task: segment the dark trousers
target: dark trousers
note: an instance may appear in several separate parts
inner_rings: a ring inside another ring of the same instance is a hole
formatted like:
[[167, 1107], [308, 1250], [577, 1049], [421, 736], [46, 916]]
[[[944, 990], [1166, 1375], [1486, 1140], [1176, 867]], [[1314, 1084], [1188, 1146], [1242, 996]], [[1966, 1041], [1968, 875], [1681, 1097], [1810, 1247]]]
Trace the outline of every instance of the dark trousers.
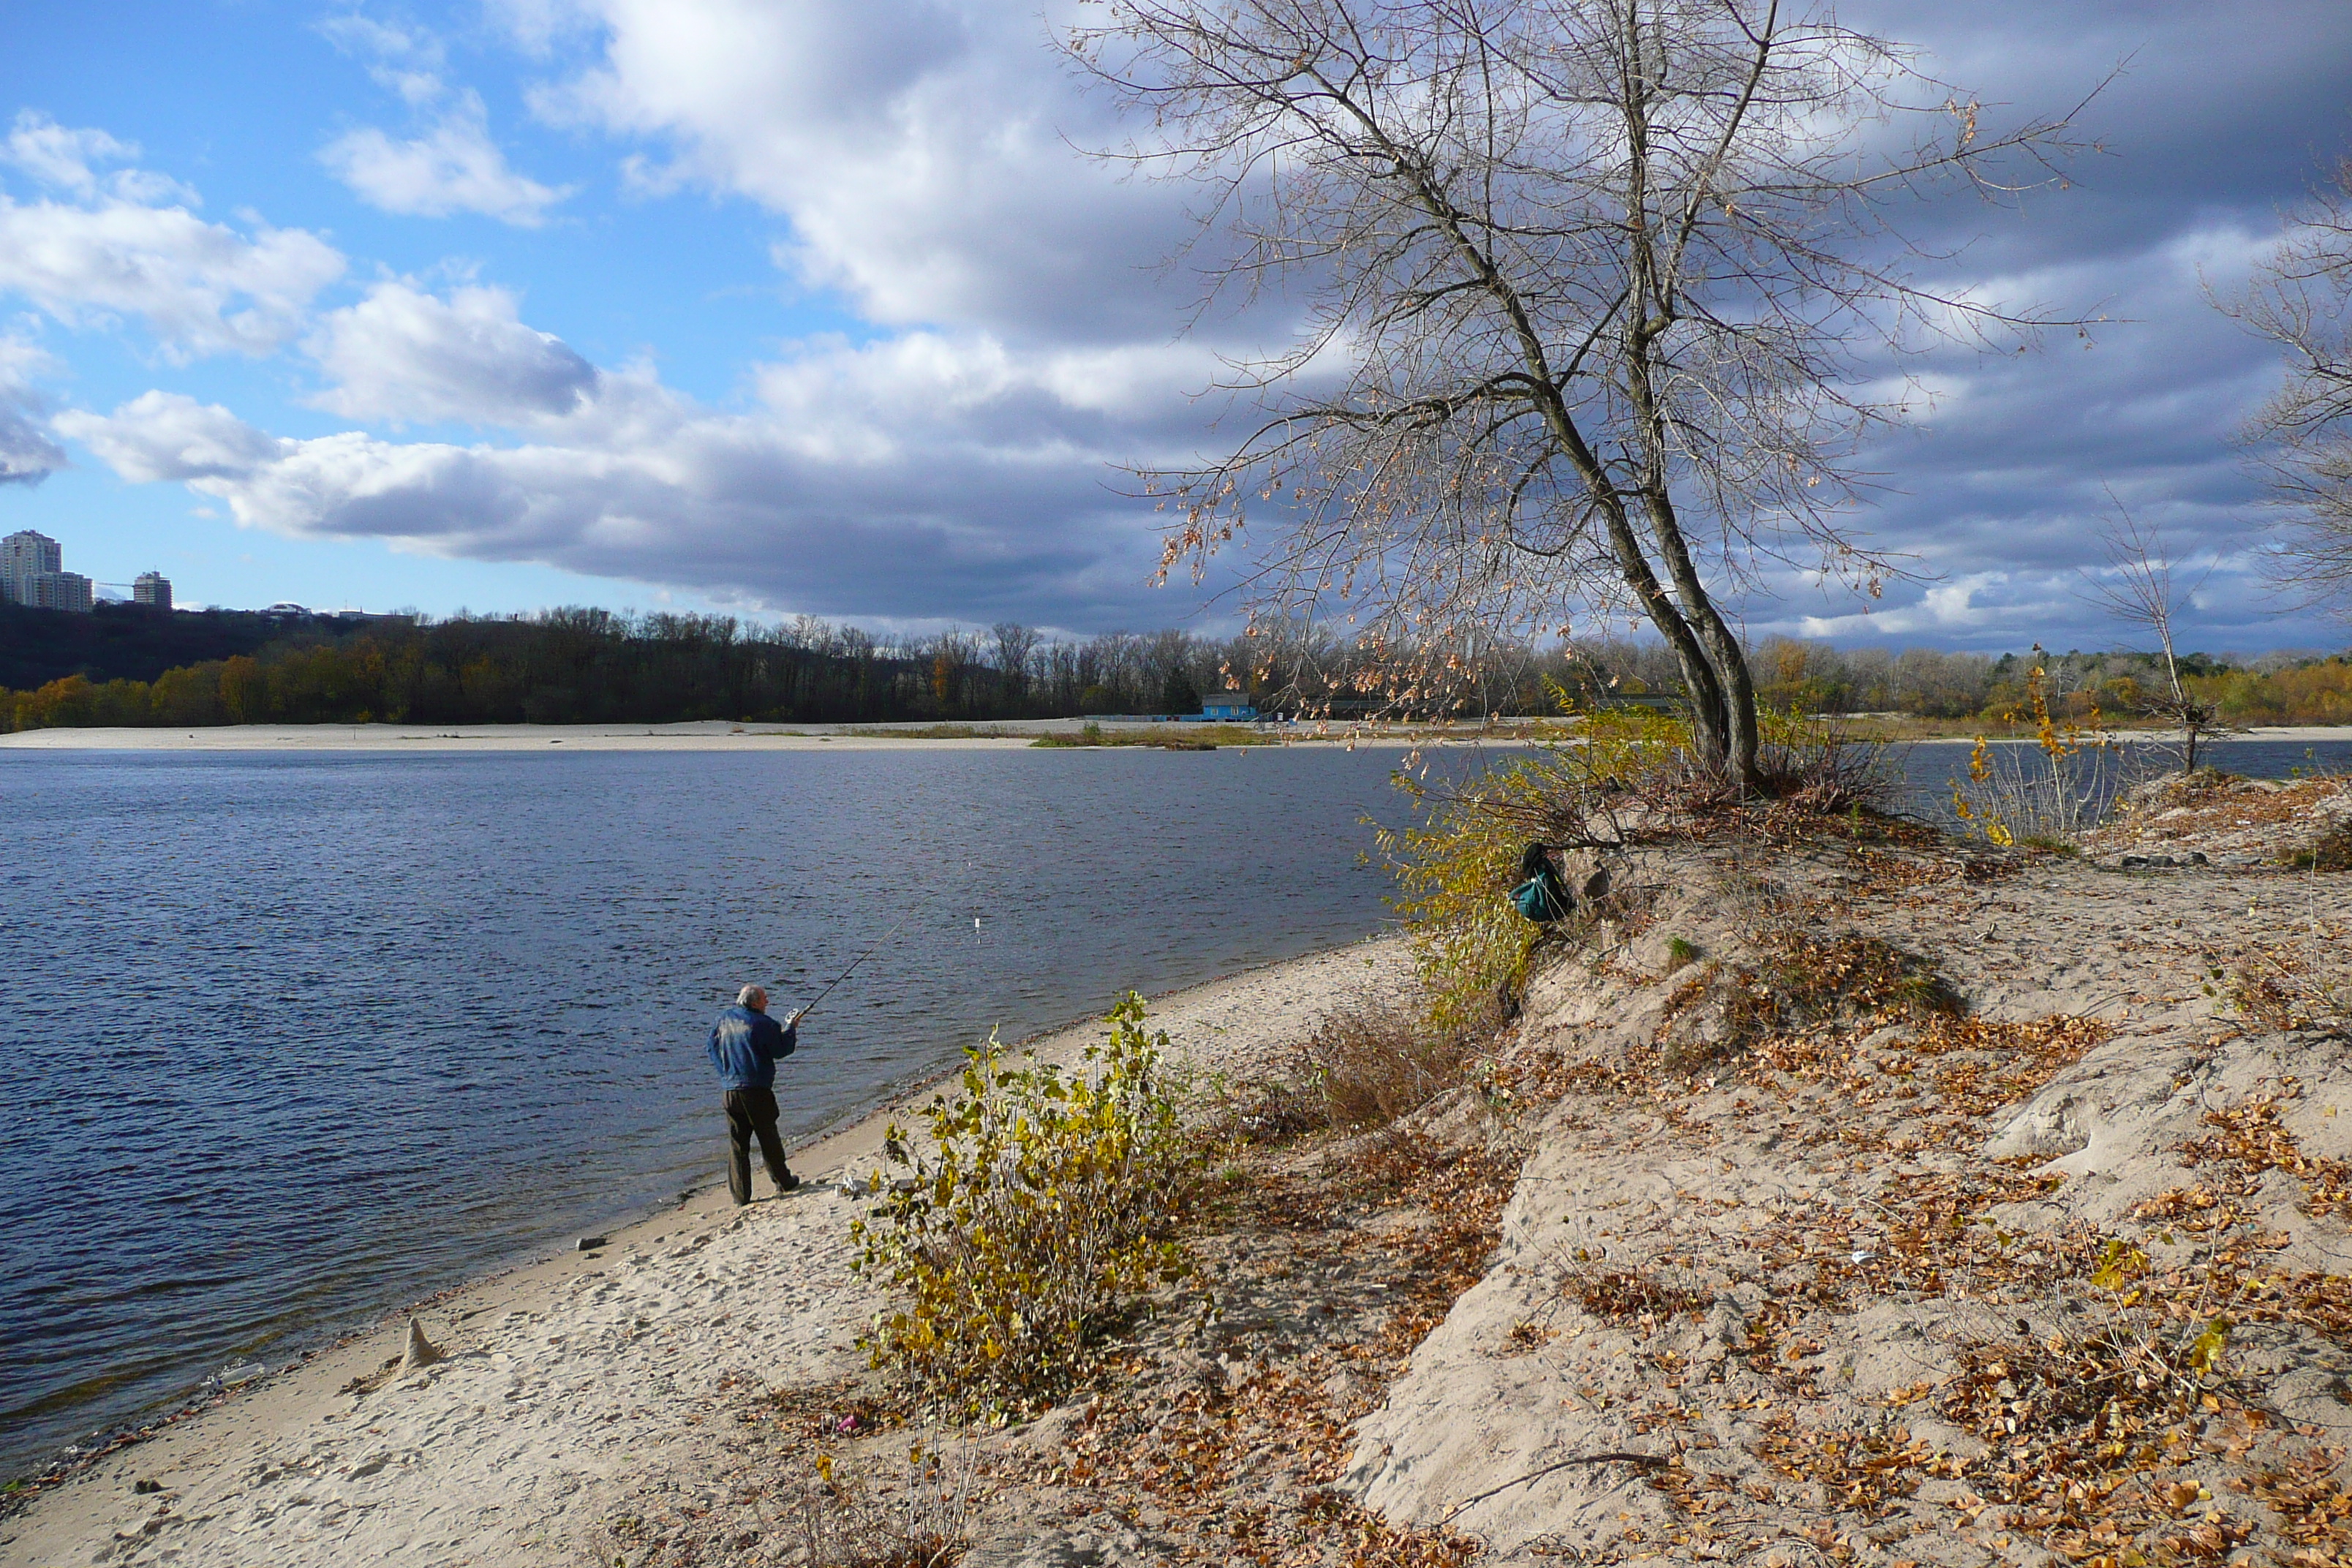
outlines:
[[780, 1192], [796, 1184], [787, 1167], [777, 1123], [778, 1105], [771, 1089], [756, 1088], [725, 1091], [723, 1100], [730, 1135], [729, 1185], [735, 1203], [741, 1205], [751, 1203], [750, 1145], [756, 1132], [767, 1172]]

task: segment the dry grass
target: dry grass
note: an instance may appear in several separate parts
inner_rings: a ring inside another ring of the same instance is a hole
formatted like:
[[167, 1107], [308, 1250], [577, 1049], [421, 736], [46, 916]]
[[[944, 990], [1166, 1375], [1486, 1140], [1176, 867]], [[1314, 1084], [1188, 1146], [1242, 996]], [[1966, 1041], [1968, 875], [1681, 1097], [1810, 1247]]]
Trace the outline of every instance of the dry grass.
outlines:
[[1701, 1317], [1713, 1301], [1713, 1293], [1664, 1279], [1657, 1270], [1644, 1268], [1608, 1268], [1580, 1259], [1578, 1268], [1568, 1271], [1564, 1290], [1589, 1313], [1596, 1317], [1655, 1323], [1675, 1316]]
[[795, 1568], [948, 1568], [964, 1556], [978, 1500], [974, 1456], [968, 1445], [947, 1456], [917, 1447], [905, 1466], [905, 1473], [883, 1483], [820, 1454], [816, 1467], [818, 1483], [804, 1491], [786, 1519], [786, 1533], [798, 1552], [784, 1559]]
[[1461, 1032], [1436, 1029], [1399, 1010], [1359, 1008], [1333, 1015], [1318, 1027], [1302, 1050], [1300, 1074], [1321, 1092], [1330, 1126], [1346, 1127], [1382, 1126], [1408, 1114], [1464, 1081], [1465, 1070], [1474, 1056], [1474, 1042]]
[[1226, 1098], [1210, 1120], [1212, 1131], [1240, 1143], [1278, 1142], [1317, 1131], [1386, 1127], [1466, 1081], [1469, 1067], [1478, 1056], [1477, 1038], [1463, 1031], [1438, 1027], [1401, 1009], [1361, 1006], [1337, 1013], [1324, 1021], [1278, 1077]]
[[1772, 923], [1781, 933], [1760, 944], [1753, 964], [1724, 963], [1691, 973], [1670, 994], [1659, 1032], [1660, 1065], [1668, 1072], [1690, 1075], [1774, 1039], [1830, 1025], [1869, 1026], [1957, 1018], [1964, 1009], [1948, 984], [1926, 962], [1875, 937], [1820, 928], [1788, 930], [1785, 919]]
[[2340, 820], [2309, 845], [2290, 852], [2283, 862], [2295, 869], [2326, 873], [2352, 872], [2352, 819]]
[[1285, 743], [1282, 736], [1244, 725], [1234, 724], [1171, 722], [1145, 728], [1108, 729], [1090, 721], [1075, 732], [1055, 731], [1031, 741], [1032, 747], [1045, 749], [1139, 747], [1177, 751], [1209, 751], [1223, 746], [1277, 746]]

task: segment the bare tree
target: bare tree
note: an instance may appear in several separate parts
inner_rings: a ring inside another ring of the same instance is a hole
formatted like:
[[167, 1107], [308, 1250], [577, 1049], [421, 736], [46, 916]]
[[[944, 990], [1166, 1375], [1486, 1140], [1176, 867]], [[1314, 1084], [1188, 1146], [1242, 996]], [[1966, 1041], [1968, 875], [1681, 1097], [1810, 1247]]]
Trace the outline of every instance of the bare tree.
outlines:
[[1036, 629], [1013, 621], [995, 623], [990, 629], [994, 642], [996, 664], [1007, 700], [1017, 704], [1025, 695], [1032, 672], [1033, 661], [1043, 637]]
[[1235, 365], [1226, 386], [1268, 416], [1218, 460], [1143, 478], [1174, 511], [1162, 571], [1203, 559], [1245, 527], [1252, 501], [1271, 507], [1280, 537], [1255, 562], [1255, 605], [1296, 614], [1335, 599], [1374, 658], [1357, 667], [1357, 689], [1412, 704], [1471, 676], [1470, 637], [1553, 636], [1579, 612], [1638, 612], [1674, 649], [1704, 762], [1746, 784], [1758, 782], [1754, 684], [1722, 599], [1770, 563], [1828, 571], [1874, 595], [1897, 563], [1864, 548], [1835, 517], [1861, 483], [1849, 460], [1865, 431], [1908, 410], [1865, 348], [1994, 338], [2047, 322], [1958, 291], [1938, 294], [1912, 280], [1913, 251], [1886, 221], [1895, 202], [1954, 184], [2004, 196], [2046, 178], [2063, 119], [1986, 134], [1976, 105], [1916, 73], [1895, 46], [1769, 0], [1109, 0], [1108, 21], [1071, 35], [1071, 53], [1153, 131], [1120, 154], [1207, 187], [1203, 231], [1230, 230], [1237, 247], [1209, 269], [1210, 296], [1303, 289], [1306, 324], [1286, 351]]
[[2157, 529], [2143, 525], [2118, 503], [2116, 517], [2099, 535], [2109, 570], [2105, 575], [2084, 574], [2087, 596], [2119, 620], [2155, 637], [2167, 686], [2157, 695], [2139, 701], [2141, 711], [2173, 725], [2180, 733], [2181, 773], [2194, 773], [2201, 745], [2223, 731], [2218, 704], [2191, 696], [2183, 683], [2176, 651], [2173, 624], [2176, 605], [2192, 596], [2204, 576], [2183, 592], [2175, 590], [2172, 562]]
[[2246, 433], [2259, 468], [2289, 514], [2277, 563], [2281, 576], [2310, 601], [2352, 611], [2352, 157], [2337, 163], [2331, 185], [2289, 218], [2285, 236], [2242, 300], [2224, 307], [2252, 331], [2280, 344], [2287, 363], [2286, 384], [2250, 424]]

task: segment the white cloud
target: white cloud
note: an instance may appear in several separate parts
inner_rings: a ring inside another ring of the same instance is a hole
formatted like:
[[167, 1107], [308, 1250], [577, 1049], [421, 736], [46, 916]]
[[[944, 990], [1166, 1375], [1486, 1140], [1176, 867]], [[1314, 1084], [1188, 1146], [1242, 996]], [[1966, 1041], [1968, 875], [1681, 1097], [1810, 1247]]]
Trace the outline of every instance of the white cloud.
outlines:
[[361, 303], [329, 313], [306, 345], [335, 384], [313, 401], [317, 406], [356, 420], [459, 421], [478, 425], [514, 427], [566, 416], [594, 394], [599, 378], [597, 370], [554, 336], [537, 331], [519, 321], [514, 295], [494, 287], [461, 287], [441, 300], [403, 280], [375, 284]]
[[308, 231], [253, 226], [250, 234], [201, 219], [189, 210], [194, 196], [173, 182], [133, 168], [100, 178], [91, 163], [131, 156], [137, 150], [100, 132], [65, 130], [42, 117], [20, 115], [7, 144], [7, 162], [32, 174], [58, 195], [22, 203], [0, 193], [0, 291], [18, 292], [58, 321], [76, 325], [131, 316], [142, 320], [175, 361], [226, 351], [265, 355], [298, 331], [312, 298], [345, 269], [341, 253]]
[[421, 106], [439, 97], [443, 89], [441, 72], [446, 63], [446, 52], [439, 39], [422, 28], [391, 26], [355, 12], [326, 19], [318, 30], [345, 54], [368, 58], [371, 77], [414, 106]]
[[51, 356], [35, 345], [9, 337], [0, 337], [0, 484], [35, 485], [66, 463], [66, 455], [48, 437], [38, 421], [43, 401], [30, 385], [30, 375], [54, 367]]
[[402, 139], [373, 126], [353, 130], [330, 142], [320, 153], [320, 163], [361, 198], [383, 210], [406, 216], [446, 216], [460, 212], [480, 214], [518, 226], [535, 227], [545, 222], [547, 209], [572, 194], [572, 187], [551, 187], [516, 173], [488, 132], [487, 111], [479, 94], [470, 89], [452, 91], [445, 80], [446, 51], [438, 37], [424, 28], [389, 25], [353, 11], [322, 22], [319, 29], [344, 53], [365, 58], [372, 79], [398, 95], [420, 117], [421, 133]]
[[[957, 325], [1064, 341], [1113, 335], [1164, 339], [1173, 328], [1165, 281], [1149, 269], [1188, 232], [1177, 191], [1122, 180], [1068, 144], [1114, 136], [1047, 47], [1047, 23], [1028, 8], [963, 0], [815, 0], [782, 7], [753, 0], [579, 0], [566, 20], [602, 32], [602, 61], [533, 97], [542, 119], [659, 141], [672, 154], [665, 165], [635, 164], [641, 187], [657, 190], [684, 180], [743, 195], [789, 218], [793, 235], [782, 255], [812, 284], [844, 289], [874, 321]], [[553, 25], [542, 3], [528, 12], [534, 37]]]
[[404, 548], [483, 559], [538, 561], [593, 574], [684, 584], [779, 606], [839, 615], [1015, 616], [1056, 624], [1132, 617], [1153, 556], [1151, 532], [1101, 482], [1107, 458], [1136, 439], [1167, 436], [1186, 417], [1181, 396], [1143, 408], [1067, 355], [1020, 353], [986, 336], [919, 334], [881, 344], [817, 343], [755, 375], [761, 401], [743, 413], [711, 410], [661, 386], [643, 371], [592, 372], [593, 381], [566, 380], [559, 345], [514, 321], [510, 300], [489, 290], [459, 290], [446, 301], [390, 282], [321, 329], [323, 360], [379, 346], [413, 367], [394, 384], [338, 386], [358, 407], [483, 411], [504, 397], [500, 417], [532, 430], [523, 445], [397, 442], [358, 431], [304, 440], [275, 438], [219, 407], [154, 391], [104, 415], [68, 414], [56, 426], [132, 481], [174, 480], [225, 502], [240, 524], [294, 536], [376, 537]]
[[40, 112], [26, 110], [18, 114], [0, 156], [45, 184], [88, 193], [94, 190], [97, 177], [90, 164], [135, 157], [139, 150], [98, 129], [66, 129]]
[[204, 405], [184, 395], [151, 391], [102, 416], [73, 409], [61, 414], [52, 422], [60, 433], [87, 444], [123, 479], [135, 482], [218, 480], [250, 474], [281, 456], [286, 446], [252, 428], [219, 405]]
[[332, 141], [319, 155], [327, 169], [365, 202], [393, 214], [439, 217], [463, 212], [486, 216], [517, 226], [537, 227], [545, 221], [547, 209], [572, 195], [572, 187], [551, 187], [516, 173], [488, 132], [485, 109], [478, 93], [464, 91], [417, 137], [396, 139], [372, 126], [354, 130]]

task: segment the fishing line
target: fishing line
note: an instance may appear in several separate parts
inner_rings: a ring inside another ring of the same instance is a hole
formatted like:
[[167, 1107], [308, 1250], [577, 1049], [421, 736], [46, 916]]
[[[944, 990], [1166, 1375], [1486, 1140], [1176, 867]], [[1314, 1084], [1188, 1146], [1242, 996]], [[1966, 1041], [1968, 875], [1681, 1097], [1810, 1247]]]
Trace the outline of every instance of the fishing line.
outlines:
[[793, 1015], [794, 1023], [804, 1017], [827, 995], [894, 936], [917, 913], [929, 905], [927, 900], [909, 909], [879, 938], [838, 975], [825, 985], [814, 997]]
[[[896, 922], [807, 1003], [793, 1015], [794, 1023], [804, 1017], [827, 995], [842, 984], [918, 914], [931, 907], [940, 894], [936, 890], [931, 897], [924, 899], [906, 910]], [[975, 861], [968, 859], [966, 863], [967, 875], [972, 875], [981, 870]], [[982, 925], [981, 918], [975, 914], [973, 921], [977, 946]], [[991, 866], [987, 870], [997, 871], [1002, 868]]]

